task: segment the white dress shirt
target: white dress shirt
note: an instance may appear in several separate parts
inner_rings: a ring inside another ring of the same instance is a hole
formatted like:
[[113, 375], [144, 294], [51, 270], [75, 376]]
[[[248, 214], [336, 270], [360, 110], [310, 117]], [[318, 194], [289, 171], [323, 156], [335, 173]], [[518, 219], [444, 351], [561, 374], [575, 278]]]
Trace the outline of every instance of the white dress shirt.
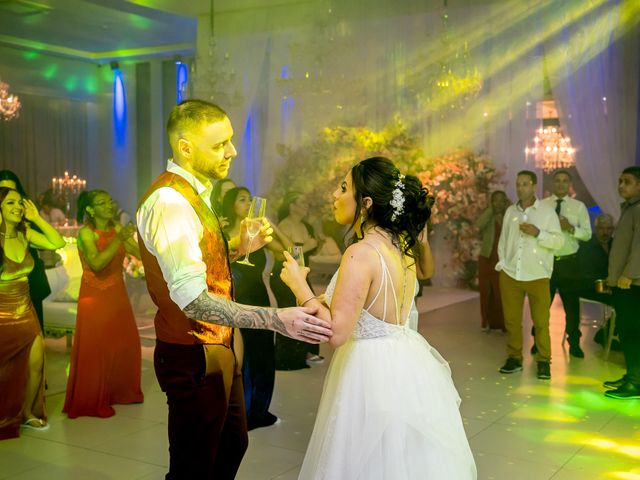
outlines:
[[[203, 227], [195, 211], [189, 202], [175, 190], [169, 187], [161, 187], [153, 192], [138, 209], [137, 216], [138, 230], [147, 250], [156, 257], [164, 278], [167, 283], [171, 298], [182, 310], [207, 289], [206, 278], [206, 266], [203, 260], [199, 244], [203, 236]], [[181, 176], [191, 184], [208, 207], [211, 208], [210, 197], [212, 188], [211, 184], [205, 186], [193, 175], [169, 159], [167, 167], [167, 171]]]
[[[584, 203], [568, 196], [562, 197], [560, 215], [564, 216], [575, 229], [573, 233], [562, 230], [564, 241], [564, 245], [553, 254], [558, 257], [576, 254], [579, 248], [579, 241], [587, 241], [591, 238], [592, 232], [588, 211]], [[541, 203], [549, 205], [555, 211], [559, 197], [552, 195], [540, 201]]]
[[[514, 279], [520, 281], [530, 281], [545, 278], [550, 278], [553, 270], [554, 254], [556, 250], [562, 247], [563, 238], [558, 217], [553, 208], [536, 199], [533, 205], [523, 210], [519, 204], [511, 205], [505, 213], [503, 224], [498, 246], [498, 255], [499, 259], [495, 269], [504, 272]], [[521, 232], [519, 228], [521, 223], [529, 223], [535, 225], [539, 230], [539, 235], [535, 237]]]

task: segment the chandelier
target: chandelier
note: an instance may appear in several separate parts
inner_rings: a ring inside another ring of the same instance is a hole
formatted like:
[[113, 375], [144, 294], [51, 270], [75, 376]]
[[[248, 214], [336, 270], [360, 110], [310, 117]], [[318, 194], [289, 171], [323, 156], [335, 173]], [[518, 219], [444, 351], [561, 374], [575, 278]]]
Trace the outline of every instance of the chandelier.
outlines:
[[21, 106], [18, 96], [9, 93], [9, 86], [7, 83], [0, 80], [0, 113], [5, 121], [11, 120], [13, 118], [19, 115], [19, 110]]
[[536, 168], [540, 168], [545, 172], [549, 172], [559, 168], [567, 168], [573, 166], [575, 162], [575, 149], [572, 147], [570, 138], [563, 135], [559, 125], [540, 127], [536, 132], [533, 146], [526, 145], [525, 150], [525, 159], [528, 164], [530, 157], [534, 160]]
[[448, 1], [444, 0], [442, 19], [442, 35], [441, 39], [442, 51], [445, 52], [437, 70], [426, 78], [423, 85], [416, 88], [418, 100], [429, 110], [440, 112], [440, 116], [444, 117], [450, 111], [465, 109], [471, 101], [475, 99], [481, 91], [483, 83], [482, 78], [477, 68], [469, 66], [469, 52], [468, 43], [453, 45], [449, 29], [449, 16], [447, 12]]
[[79, 195], [86, 187], [87, 181], [78, 177], [77, 175], [69, 175], [69, 171], [65, 171], [63, 177], [55, 178], [57, 177], [52, 177], [52, 189], [54, 197], [59, 203], [64, 204], [64, 212], [67, 219], [65, 225], [69, 225], [69, 219], [71, 219], [71, 224], [76, 225], [76, 214], [77, 202]]
[[199, 49], [197, 58], [191, 68], [191, 73], [194, 79], [194, 97], [199, 98], [206, 98], [219, 105], [227, 107], [242, 104], [244, 98], [238, 84], [236, 70], [232, 65], [230, 53], [220, 54], [218, 45], [215, 39], [215, 1], [211, 0], [210, 5], [209, 19], [210, 27], [209, 37], [206, 49]]

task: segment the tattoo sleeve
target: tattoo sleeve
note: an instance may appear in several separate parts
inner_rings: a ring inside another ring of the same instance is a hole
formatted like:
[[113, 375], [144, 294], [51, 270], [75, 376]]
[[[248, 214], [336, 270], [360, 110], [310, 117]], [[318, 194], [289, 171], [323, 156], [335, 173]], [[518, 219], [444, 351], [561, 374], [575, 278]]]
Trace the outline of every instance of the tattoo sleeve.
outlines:
[[283, 323], [277, 314], [277, 309], [273, 308], [249, 306], [236, 303], [221, 297], [210, 295], [205, 289], [196, 299], [184, 308], [183, 312], [188, 318], [230, 327], [273, 330], [284, 335], [289, 336]]

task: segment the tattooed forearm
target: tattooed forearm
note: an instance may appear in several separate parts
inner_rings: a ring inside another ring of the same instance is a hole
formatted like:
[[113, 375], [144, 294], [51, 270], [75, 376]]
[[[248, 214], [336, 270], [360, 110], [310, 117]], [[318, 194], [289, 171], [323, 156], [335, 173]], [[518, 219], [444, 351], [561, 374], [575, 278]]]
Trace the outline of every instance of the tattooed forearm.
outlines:
[[249, 306], [236, 303], [221, 297], [209, 295], [205, 290], [192, 302], [184, 308], [183, 312], [191, 319], [232, 327], [260, 329], [269, 329], [288, 336], [285, 326], [278, 316], [276, 309], [272, 308]]

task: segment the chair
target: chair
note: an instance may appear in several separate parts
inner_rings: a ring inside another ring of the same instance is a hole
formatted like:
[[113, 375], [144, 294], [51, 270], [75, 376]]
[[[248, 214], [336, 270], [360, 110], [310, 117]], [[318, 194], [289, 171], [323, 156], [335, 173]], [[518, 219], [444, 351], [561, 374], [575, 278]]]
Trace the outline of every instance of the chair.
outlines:
[[[615, 327], [615, 310], [612, 306], [602, 302], [588, 298], [580, 297], [579, 300], [581, 302], [594, 304], [602, 306], [602, 318], [599, 324], [599, 327], [604, 327], [609, 320], [609, 327], [607, 333], [607, 338], [603, 357], [605, 361], [607, 361], [611, 348], [612, 341], [615, 339], [619, 340], [618, 336], [613, 335]], [[563, 345], [567, 340], [567, 335], [566, 332], [563, 338]]]

